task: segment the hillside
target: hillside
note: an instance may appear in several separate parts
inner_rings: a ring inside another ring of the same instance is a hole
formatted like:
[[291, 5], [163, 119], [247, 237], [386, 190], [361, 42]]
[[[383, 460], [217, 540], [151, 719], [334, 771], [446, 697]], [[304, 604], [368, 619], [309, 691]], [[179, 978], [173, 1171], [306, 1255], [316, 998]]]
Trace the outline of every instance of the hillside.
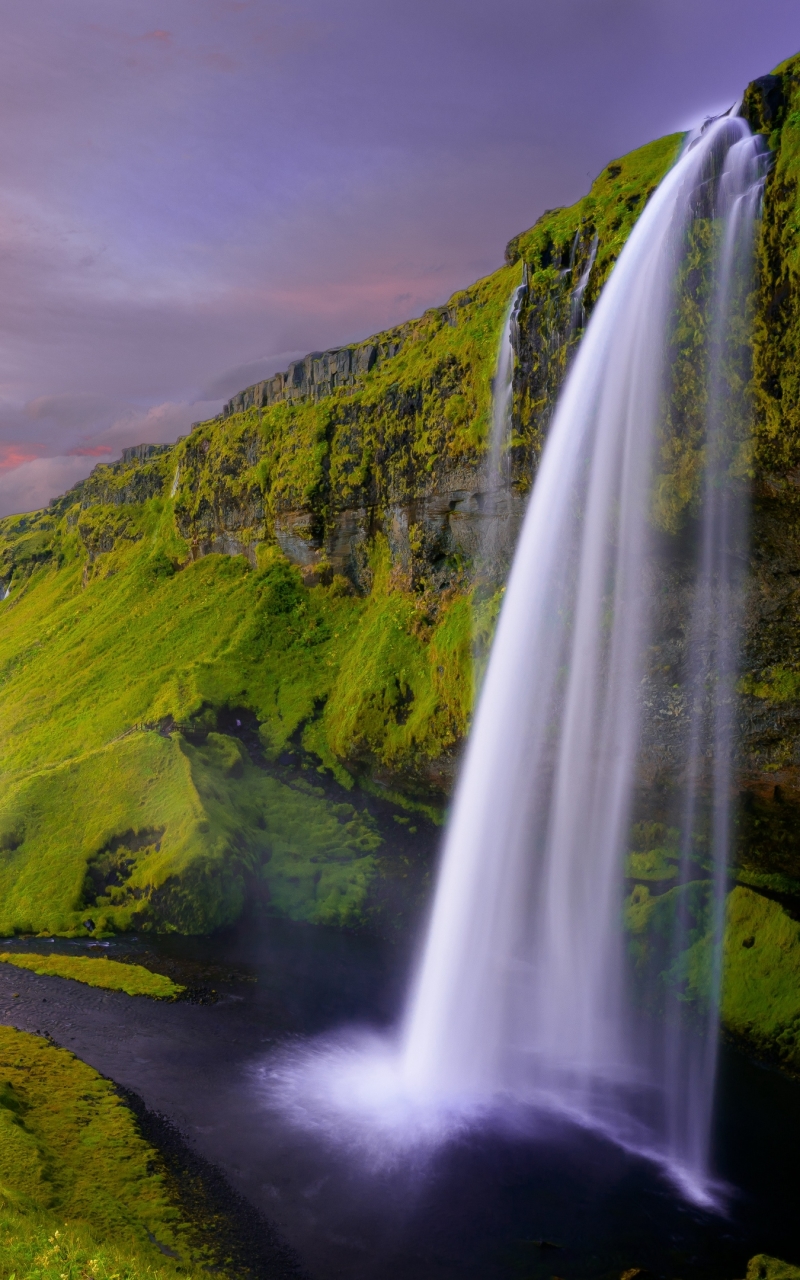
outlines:
[[[0, 663], [3, 715], [0, 730], [0, 932], [82, 933], [133, 928], [204, 932], [238, 918], [248, 897], [293, 920], [393, 929], [412, 907], [427, 867], [415, 850], [432, 848], [473, 706], [475, 683], [502, 597], [502, 580], [568, 357], [636, 218], [681, 145], [675, 134], [610, 163], [575, 206], [550, 211], [508, 245], [504, 266], [422, 317], [355, 345], [312, 355], [233, 398], [219, 418], [198, 424], [176, 445], [132, 449], [41, 511], [0, 521]], [[753, 566], [743, 696], [738, 911], [767, 934], [795, 974], [800, 897], [800, 654], [796, 644], [800, 556], [800, 249], [800, 57], [749, 87], [742, 108], [775, 154], [766, 192], [754, 313], [754, 436], [745, 463], [754, 479]], [[664, 447], [654, 519], [677, 546], [696, 503], [691, 414], [685, 406], [695, 372], [696, 314], [688, 312], [675, 330], [676, 424]], [[519, 318], [509, 486], [488, 494], [484, 471], [497, 345], [507, 305], [525, 270], [528, 285]], [[759, 953], [730, 951], [729, 1024], [751, 1038], [800, 1066], [800, 1003], [788, 996], [774, 1016], [754, 1009], [748, 995]], [[491, 580], [476, 580], [473, 558], [488, 528], [499, 551]], [[673, 697], [669, 673], [654, 686], [664, 708]]]

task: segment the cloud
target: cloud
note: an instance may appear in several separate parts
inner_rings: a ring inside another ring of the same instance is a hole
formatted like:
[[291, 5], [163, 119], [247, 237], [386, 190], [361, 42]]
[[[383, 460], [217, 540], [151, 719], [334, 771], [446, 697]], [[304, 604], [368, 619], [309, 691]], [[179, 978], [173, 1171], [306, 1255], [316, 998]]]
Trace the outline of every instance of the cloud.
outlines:
[[209, 401], [226, 400], [239, 391], [280, 371], [284, 371], [292, 361], [302, 358], [306, 353], [305, 349], [297, 349], [235, 366], [219, 374], [207, 383], [201, 395], [203, 400]]
[[17, 514], [37, 510], [45, 506], [52, 498], [65, 491], [87, 475], [91, 468], [84, 457], [68, 456], [57, 456], [26, 461], [11, 471], [0, 471], [0, 515]]
[[21, 443], [12, 442], [0, 444], [0, 473], [13, 470], [34, 459], [38, 456], [37, 450]]
[[41, 396], [28, 402], [24, 407], [26, 415], [35, 421], [50, 421], [64, 427], [89, 429], [120, 409], [119, 403], [108, 398], [90, 393], [65, 393], [56, 395]]
[[147, 409], [129, 405], [87, 441], [77, 443], [62, 451], [53, 451], [41, 456], [44, 450], [16, 442], [0, 444], [0, 517], [40, 509], [89, 474], [98, 461], [112, 461], [120, 456], [123, 447], [141, 443], [173, 443], [179, 436], [187, 433], [192, 423], [213, 416], [220, 407], [220, 401], [194, 400], [186, 402], [165, 402]]

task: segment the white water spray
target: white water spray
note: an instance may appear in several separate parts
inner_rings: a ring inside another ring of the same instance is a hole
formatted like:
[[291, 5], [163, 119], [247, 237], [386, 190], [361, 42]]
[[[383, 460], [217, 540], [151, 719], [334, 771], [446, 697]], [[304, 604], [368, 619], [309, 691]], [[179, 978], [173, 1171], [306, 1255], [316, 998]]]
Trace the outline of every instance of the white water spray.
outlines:
[[[636, 784], [645, 650], [650, 637], [648, 566], [653, 544], [648, 517], [663, 409], [668, 329], [676, 270], [698, 202], [717, 200], [712, 212], [728, 224], [717, 305], [725, 307], [725, 278], [749, 251], [763, 168], [759, 147], [743, 120], [714, 121], [686, 150], [645, 208], [595, 308], [559, 401], [518, 547], [450, 819], [429, 931], [405, 1021], [401, 1064], [405, 1087], [427, 1099], [537, 1098], [603, 1128], [621, 1142], [661, 1158], [701, 1197], [706, 1180], [716, 1034], [716, 992], [699, 1056], [686, 1050], [680, 1027], [654, 1047], [632, 1013], [621, 919], [627, 846]], [[727, 847], [731, 735], [729, 707], [712, 715], [715, 913], [714, 932], [718, 952]], [[713, 508], [719, 480], [709, 463], [695, 627], [707, 631], [711, 595], [727, 609], [730, 593], [723, 580], [725, 517]], [[686, 806], [699, 786], [698, 761], [708, 739], [692, 729]], [[723, 679], [734, 665], [731, 619], [719, 629], [718, 661]], [[707, 449], [722, 428], [712, 414]], [[708, 658], [708, 635], [691, 646]]]

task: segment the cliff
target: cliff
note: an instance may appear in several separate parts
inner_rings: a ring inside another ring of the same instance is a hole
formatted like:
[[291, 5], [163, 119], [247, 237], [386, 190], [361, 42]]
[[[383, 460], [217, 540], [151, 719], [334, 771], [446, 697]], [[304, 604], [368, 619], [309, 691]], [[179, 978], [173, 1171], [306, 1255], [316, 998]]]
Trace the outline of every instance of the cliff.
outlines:
[[[502, 584], [557, 392], [591, 309], [639, 213], [682, 144], [678, 135], [649, 144], [608, 165], [576, 205], [550, 211], [508, 244], [503, 267], [417, 319], [351, 346], [313, 354], [233, 397], [218, 418], [198, 424], [176, 446], [137, 446], [41, 511], [0, 521], [0, 666], [4, 715], [0, 735], [0, 932], [168, 928], [199, 932], [236, 918], [248, 896], [293, 919], [388, 928], [400, 922], [425, 881], [427, 862], [469, 722], [475, 687], [502, 596]], [[764, 935], [764, 947], [729, 947], [728, 1023], [737, 1032], [800, 1067], [800, 1001], [793, 997], [800, 938], [800, 653], [797, 649], [800, 559], [800, 57], [748, 87], [742, 109], [773, 151], [760, 237], [758, 289], [752, 301], [754, 431], [745, 457], [754, 492], [752, 559], [741, 711], [739, 852], [730, 937]], [[691, 395], [696, 376], [694, 319], [677, 329], [674, 430], [663, 451], [654, 521], [677, 548], [697, 502]], [[500, 491], [486, 483], [485, 464], [497, 346], [506, 307], [525, 270], [527, 285], [518, 320], [509, 483]], [[645, 753], [644, 780], [651, 790], [670, 786], [670, 723], [682, 713], [670, 670], [680, 664], [681, 634], [652, 678], [659, 752]], [[753, 1013], [748, 994], [758, 963], [774, 974], [768, 955], [779, 956], [780, 1014]], [[476, 581], [474, 555], [489, 533], [496, 552], [492, 573]], [[684, 605], [679, 558], [664, 597], [679, 617]]]

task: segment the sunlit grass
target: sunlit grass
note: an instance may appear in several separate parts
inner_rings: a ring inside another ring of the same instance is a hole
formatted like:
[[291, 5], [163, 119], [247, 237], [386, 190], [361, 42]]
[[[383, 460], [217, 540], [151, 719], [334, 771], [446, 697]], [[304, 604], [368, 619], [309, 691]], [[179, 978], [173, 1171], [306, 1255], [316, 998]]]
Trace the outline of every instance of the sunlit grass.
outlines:
[[120, 962], [105, 958], [3, 952], [0, 956], [0, 961], [32, 972], [39, 975], [54, 976], [75, 980], [90, 986], [123, 992], [131, 996], [147, 996], [160, 999], [174, 999], [186, 989], [163, 975], [152, 972], [140, 965]]

